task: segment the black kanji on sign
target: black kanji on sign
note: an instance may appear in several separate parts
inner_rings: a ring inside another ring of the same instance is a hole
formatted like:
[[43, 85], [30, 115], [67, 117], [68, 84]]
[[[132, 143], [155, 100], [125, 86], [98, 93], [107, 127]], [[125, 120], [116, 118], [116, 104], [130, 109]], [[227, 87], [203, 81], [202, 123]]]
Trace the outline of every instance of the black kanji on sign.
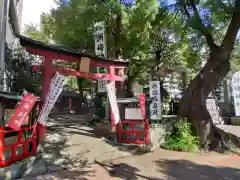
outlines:
[[104, 45], [102, 43], [97, 45], [97, 50], [100, 51], [104, 51]]
[[153, 106], [154, 109], [157, 109], [158, 108], [158, 104], [156, 103], [154, 103]]
[[155, 85], [154, 83], [152, 86], [153, 89], [156, 89], [157, 87], [156, 83]]
[[153, 102], [158, 102], [158, 100], [157, 96], [153, 96], [152, 99]]
[[235, 98], [240, 99], [240, 94], [236, 94]]
[[240, 107], [240, 102], [237, 102], [236, 105], [238, 107]]
[[103, 41], [103, 34], [97, 34], [96, 37], [97, 42]]
[[235, 88], [235, 90], [240, 91], [240, 86], [238, 85], [236, 85]]
[[95, 28], [95, 32], [98, 32], [101, 31], [99, 32], [103, 31], [103, 27], [101, 26], [96, 26]]
[[158, 110], [156, 109], [152, 111], [153, 116], [154, 115], [158, 115]]
[[239, 77], [235, 77], [234, 79], [233, 77], [233, 83], [239, 83], [240, 82], [240, 78]]
[[158, 91], [157, 90], [153, 90], [152, 93], [153, 96], [157, 96], [158, 95]]

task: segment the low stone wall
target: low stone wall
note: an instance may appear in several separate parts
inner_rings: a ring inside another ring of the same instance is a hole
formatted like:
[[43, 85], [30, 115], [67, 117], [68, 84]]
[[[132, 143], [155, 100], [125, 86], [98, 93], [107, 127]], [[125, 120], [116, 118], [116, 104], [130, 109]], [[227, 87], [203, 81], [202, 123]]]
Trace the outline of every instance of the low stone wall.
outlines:
[[240, 126], [240, 117], [238, 116], [234, 116], [232, 117], [231, 118], [231, 125], [233, 125]]

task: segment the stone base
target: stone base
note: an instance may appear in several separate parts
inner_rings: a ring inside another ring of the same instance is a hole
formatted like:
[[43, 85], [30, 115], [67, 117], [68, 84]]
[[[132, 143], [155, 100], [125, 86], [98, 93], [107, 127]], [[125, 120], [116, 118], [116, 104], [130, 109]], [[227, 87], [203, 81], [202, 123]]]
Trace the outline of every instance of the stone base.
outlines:
[[231, 117], [231, 125], [235, 125], [240, 126], [240, 116], [233, 116], [235, 117]]
[[161, 144], [165, 142], [165, 140], [166, 128], [164, 124], [160, 123], [155, 123], [157, 124], [153, 123], [155, 124], [150, 124], [149, 129], [149, 143], [148, 147], [150, 151], [153, 151], [160, 147]]
[[162, 120], [156, 121], [151, 121], [151, 123], [149, 126], [149, 144], [146, 146], [144, 146], [142, 147], [143, 151], [153, 151], [160, 147], [165, 141], [166, 134], [171, 131], [171, 129], [176, 121], [176, 116], [167, 116], [167, 118], [163, 118]]

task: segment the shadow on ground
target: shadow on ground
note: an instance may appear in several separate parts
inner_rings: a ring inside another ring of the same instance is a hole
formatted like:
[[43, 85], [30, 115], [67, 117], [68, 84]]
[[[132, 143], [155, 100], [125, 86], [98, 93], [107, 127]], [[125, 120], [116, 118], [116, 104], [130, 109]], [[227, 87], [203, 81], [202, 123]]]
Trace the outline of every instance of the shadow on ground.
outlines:
[[[112, 161], [98, 161], [96, 167], [93, 163], [89, 162], [89, 156], [92, 156], [91, 151], [102, 148], [97, 145], [84, 148], [85, 144], [85, 140], [89, 144], [93, 144], [99, 142], [99, 139], [107, 136], [109, 132], [105, 127], [93, 126], [87, 124], [87, 120], [91, 119], [91, 115], [87, 116], [68, 116], [68, 118], [65, 116], [57, 117], [50, 121], [47, 130], [48, 138], [47, 136], [44, 148], [44, 159], [46, 163], [48, 172], [56, 171], [57, 172], [43, 178], [47, 180], [54, 179], [97, 179], [93, 177], [100, 175], [97, 167], [100, 166], [108, 176], [107, 178], [100, 178], [98, 179], [110, 180], [114, 178], [117, 178], [125, 180], [135, 180], [139, 179], [152, 180], [229, 180], [237, 180], [240, 176], [240, 169], [236, 169], [228, 167], [220, 166], [217, 167], [208, 165], [198, 164], [194, 162], [186, 160], [170, 160], [166, 157], [154, 159], [148, 159], [148, 156], [141, 156], [128, 159], [122, 158]], [[107, 143], [119, 150], [129, 152], [128, 148], [124, 148], [105, 140], [103, 143]], [[71, 137], [74, 136], [81, 139], [69, 143], [69, 137]], [[77, 146], [77, 150], [71, 154], [65, 149], [72, 149]], [[58, 171], [63, 168], [65, 170]]]
[[155, 162], [160, 169], [160, 172], [165, 174], [168, 175], [168, 178], [173, 180], [177, 179], [182, 180], [193, 180], [191, 179], [200, 180], [221, 180], [219, 179], [226, 180], [235, 180], [239, 179], [240, 175], [240, 169], [237, 169], [229, 167], [218, 166], [218, 167], [214, 166], [198, 164], [188, 160], [160, 160]]
[[207, 165], [203, 165], [197, 164], [191, 161], [185, 160], [160, 160], [153, 162], [154, 165], [150, 167], [146, 166], [140, 167], [136, 165], [129, 165], [132, 163], [122, 163], [106, 164], [98, 163], [108, 171], [112, 178], [119, 178], [125, 180], [135, 180], [139, 179], [154, 180], [208, 180], [238, 180], [240, 176], [240, 169], [238, 169], [227, 167], [216, 167]]
[[[93, 149], [85, 148], [85, 141], [91, 141], [95, 142], [95, 140], [103, 139], [103, 143], [110, 145], [116, 149], [122, 152], [126, 152], [130, 153], [130, 151], [137, 147], [135, 146], [131, 146], [125, 147], [115, 144], [110, 141], [106, 140], [102, 137], [107, 137], [109, 133], [109, 129], [106, 128], [110, 126], [110, 124], [104, 124], [101, 127], [97, 126], [91, 126], [86, 122], [93, 117], [91, 115], [83, 116], [69, 115], [71, 116], [61, 116], [52, 118], [49, 122], [47, 129], [47, 135], [43, 150], [44, 150], [44, 160], [49, 171], [58, 170], [62, 168], [75, 168], [92, 163], [88, 161], [89, 156], [92, 156], [90, 151], [95, 150]], [[73, 141], [76, 143], [69, 143], [69, 138], [74, 136], [77, 138], [82, 138], [77, 141]], [[73, 149], [76, 148], [74, 155], [70, 154], [65, 149]]]

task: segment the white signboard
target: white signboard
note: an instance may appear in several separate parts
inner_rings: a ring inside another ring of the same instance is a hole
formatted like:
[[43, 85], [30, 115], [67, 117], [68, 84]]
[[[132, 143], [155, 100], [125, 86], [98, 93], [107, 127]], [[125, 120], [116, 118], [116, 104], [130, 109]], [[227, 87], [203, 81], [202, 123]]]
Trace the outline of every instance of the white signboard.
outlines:
[[160, 92], [161, 94], [160, 89], [160, 81], [150, 81], [149, 87], [150, 93], [151, 104], [150, 105], [150, 115], [152, 120], [157, 120], [161, 119], [161, 99]]
[[[106, 85], [108, 84], [108, 80], [98, 80], [98, 92], [106, 92]], [[97, 72], [100, 73], [105, 73], [104, 68], [100, 67], [97, 67]]]
[[132, 120], [139, 120], [143, 119], [140, 108], [125, 108], [125, 119]]
[[94, 25], [95, 33], [94, 31], [95, 43], [95, 52], [97, 56], [101, 56], [105, 57], [106, 55], [106, 49], [105, 32], [105, 26], [104, 22], [97, 22], [99, 23], [95, 23]]
[[[107, 53], [106, 45], [105, 34], [105, 26], [104, 22], [98, 22], [97, 24], [96, 22], [94, 26], [95, 30], [94, 36], [95, 38], [95, 53], [97, 56], [101, 56], [106, 57]], [[98, 80], [98, 92], [106, 92], [106, 84], [109, 82], [106, 80]], [[100, 73], [105, 73], [106, 68], [102, 67], [97, 67], [97, 72]]]
[[116, 96], [115, 82], [113, 81], [108, 84], [106, 86], [108, 96], [111, 107], [112, 112], [114, 116], [114, 124], [118, 124], [120, 122], [120, 118], [118, 106]]
[[240, 71], [238, 72], [236, 72], [232, 77], [232, 93], [234, 100], [235, 114], [236, 116], [240, 116]]
[[206, 105], [207, 109], [209, 112], [214, 124], [220, 124], [218, 123], [222, 120], [221, 119], [219, 115], [218, 107], [217, 107], [215, 99], [207, 99], [206, 101]]
[[46, 125], [46, 120], [49, 114], [57, 100], [62, 91], [65, 80], [66, 79], [65, 76], [61, 75], [57, 73], [53, 78], [51, 82], [51, 84], [50, 89], [46, 98], [44, 102], [44, 104], [40, 114], [38, 118], [39, 123]]

